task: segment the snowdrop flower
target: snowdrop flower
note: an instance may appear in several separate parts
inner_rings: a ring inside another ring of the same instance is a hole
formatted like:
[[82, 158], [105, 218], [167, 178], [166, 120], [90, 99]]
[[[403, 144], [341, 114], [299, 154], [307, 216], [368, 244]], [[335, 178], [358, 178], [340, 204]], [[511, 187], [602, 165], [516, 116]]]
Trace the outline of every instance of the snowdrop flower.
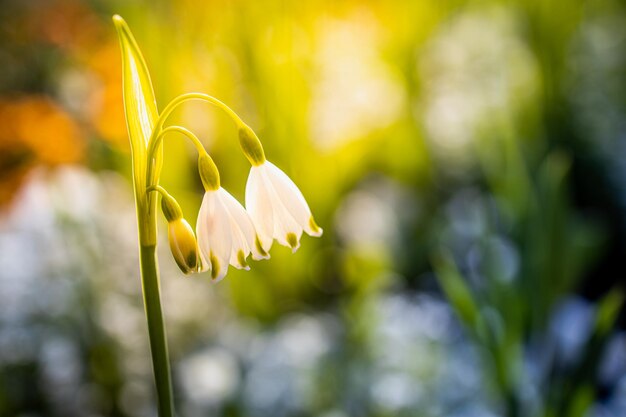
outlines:
[[[307, 204], [299, 190], [283, 172], [265, 160], [263, 150], [257, 137], [241, 120], [237, 114], [219, 99], [203, 93], [188, 93], [180, 95], [169, 102], [161, 112], [157, 111], [156, 101], [148, 69], [138, 45], [126, 23], [119, 15], [114, 15], [113, 20], [118, 33], [122, 55], [122, 93], [128, 132], [131, 146], [133, 181], [137, 214], [141, 282], [149, 335], [159, 414], [174, 415], [171, 380], [165, 328], [160, 298], [160, 285], [156, 252], [157, 245], [156, 196], [152, 193], [157, 190], [161, 195], [162, 210], [168, 221], [169, 242], [174, 259], [184, 273], [198, 272], [209, 269], [214, 282], [220, 280], [226, 275], [229, 265], [249, 270], [246, 259], [251, 252], [253, 259], [270, 258], [267, 252], [274, 237], [295, 249], [303, 230], [318, 237], [322, 231], [314, 222]], [[181, 104], [191, 100], [200, 100], [216, 106], [229, 115], [239, 128], [240, 140], [244, 152], [253, 165], [247, 189], [247, 204], [254, 218], [254, 222], [242, 205], [220, 186], [219, 172], [200, 141], [191, 131], [181, 126], [165, 126], [168, 117]], [[192, 229], [184, 219], [178, 203], [159, 185], [163, 156], [162, 139], [170, 132], [176, 132], [185, 136], [193, 142], [199, 153], [198, 167], [205, 191], [196, 227], [197, 242]], [[259, 228], [262, 239], [257, 234], [255, 222]]]
[[252, 165], [246, 186], [245, 199], [246, 208], [256, 228], [261, 247], [266, 253], [271, 247], [274, 239], [283, 245], [291, 248], [294, 253], [299, 248], [299, 241], [303, 231], [311, 236], [320, 237], [323, 231], [315, 222], [310, 209], [302, 193], [291, 179], [281, 170], [266, 159], [260, 141], [248, 126], [242, 125], [239, 130], [240, 145]]
[[239, 269], [249, 269], [246, 259], [251, 252], [254, 260], [266, 259], [270, 257], [257, 242], [256, 233], [253, 223], [245, 209], [233, 196], [220, 186], [219, 174], [212, 159], [205, 153], [199, 159], [199, 171], [206, 191], [201, 206], [196, 227], [196, 231], [203, 267], [211, 269], [211, 276], [214, 281], [222, 280], [227, 272], [229, 264]]

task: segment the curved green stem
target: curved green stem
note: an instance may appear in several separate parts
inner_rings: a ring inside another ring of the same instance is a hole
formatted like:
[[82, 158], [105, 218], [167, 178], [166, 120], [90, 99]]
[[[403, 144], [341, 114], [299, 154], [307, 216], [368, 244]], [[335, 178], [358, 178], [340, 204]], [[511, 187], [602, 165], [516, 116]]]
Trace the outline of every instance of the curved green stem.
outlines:
[[[187, 93], [178, 96], [171, 101], [164, 109], [159, 116], [155, 124], [148, 142], [148, 149], [153, 151], [147, 155], [152, 155], [159, 147], [160, 139], [164, 131], [170, 128], [163, 129], [163, 125], [172, 112], [181, 104], [187, 101], [194, 100], [204, 101], [216, 106], [225, 112], [234, 122], [238, 128], [246, 126], [239, 116], [229, 107], [224, 103], [215, 97], [202, 93]], [[200, 143], [191, 132], [184, 128], [177, 126], [171, 126], [177, 131], [190, 137], [195, 144]], [[148, 172], [153, 172], [152, 167], [154, 159], [148, 158]], [[148, 175], [148, 186], [153, 185], [152, 178]]]
[[193, 143], [197, 150], [200, 155], [206, 152], [206, 151], [203, 145], [196, 135], [187, 129], [181, 126], [169, 126], [161, 131], [157, 137], [149, 145], [147, 155], [149, 161], [153, 158], [156, 150], [162, 142], [163, 138], [167, 133], [172, 132], [177, 132], [182, 134], [189, 138]]
[[[245, 124], [237, 114], [228, 106], [217, 98], [204, 93], [197, 93], [188, 93], [182, 94], [173, 99], [164, 109], [159, 116], [159, 117], [155, 124], [155, 131], [160, 130], [169, 116], [176, 107], [184, 102], [191, 100], [198, 100], [207, 102], [223, 110], [235, 123], [238, 127]], [[152, 136], [154, 137], [154, 131]]]
[[152, 177], [154, 172], [155, 160], [155, 155], [158, 149], [160, 149], [161, 144], [165, 135], [170, 132], [177, 132], [182, 134], [189, 138], [193, 143], [200, 155], [207, 153], [203, 145], [196, 135], [184, 127], [178, 126], [169, 126], [168, 128], [162, 129], [158, 135], [154, 137], [154, 140], [150, 140], [147, 153], [147, 159], [148, 163], [147, 168], [147, 178], [149, 179], [148, 186], [148, 191], [152, 187], [156, 185], [156, 181]]
[[147, 194], [149, 192], [157, 192], [163, 196], [168, 198], [169, 194], [163, 187], [159, 185], [155, 185], [155, 186], [148, 187], [146, 190]]

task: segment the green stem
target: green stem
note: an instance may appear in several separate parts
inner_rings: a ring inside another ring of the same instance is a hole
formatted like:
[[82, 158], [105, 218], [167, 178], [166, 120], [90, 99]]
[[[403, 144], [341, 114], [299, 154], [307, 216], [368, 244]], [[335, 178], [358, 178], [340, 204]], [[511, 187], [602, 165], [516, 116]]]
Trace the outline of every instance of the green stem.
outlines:
[[234, 122], [239, 127], [246, 124], [241, 119], [232, 109], [219, 99], [204, 93], [187, 93], [179, 95], [175, 98], [164, 108], [155, 124], [155, 131], [159, 131], [173, 110], [180, 104], [186, 101], [193, 100], [198, 100], [207, 102], [223, 110]]
[[143, 296], [148, 327], [153, 369], [156, 384], [158, 405], [158, 417], [174, 417], [172, 386], [165, 328], [160, 298], [160, 288], [158, 267], [156, 253], [156, 244], [146, 245], [140, 244], [140, 260]]
[[[160, 114], [154, 125], [152, 133], [148, 141], [148, 149], [152, 148], [158, 137], [162, 132], [164, 123], [174, 110], [181, 104], [187, 101], [196, 100], [207, 102], [221, 109], [231, 118], [238, 128], [246, 125], [234, 111], [224, 103], [215, 97], [202, 93], [185, 93], [174, 98], [163, 110]], [[182, 132], [181, 133], [186, 134], [186, 132]]]
[[165, 135], [170, 132], [177, 132], [184, 135], [192, 141], [197, 150], [199, 155], [208, 154], [198, 137], [186, 128], [179, 126], [169, 126], [168, 128], [162, 129], [158, 135], [153, 138], [149, 143], [147, 154], [147, 158], [148, 164], [146, 177], [152, 180], [148, 188], [149, 192], [154, 185], [154, 181], [153, 177], [154, 169], [155, 154], [160, 147]]
[[185, 136], [190, 139], [196, 148], [199, 154], [207, 153], [204, 146], [195, 134], [183, 127], [179, 126], [170, 126], [162, 130], [156, 138], [154, 143], [148, 149], [148, 158], [153, 157], [155, 150], [160, 144], [166, 134], [170, 132], [177, 132]]

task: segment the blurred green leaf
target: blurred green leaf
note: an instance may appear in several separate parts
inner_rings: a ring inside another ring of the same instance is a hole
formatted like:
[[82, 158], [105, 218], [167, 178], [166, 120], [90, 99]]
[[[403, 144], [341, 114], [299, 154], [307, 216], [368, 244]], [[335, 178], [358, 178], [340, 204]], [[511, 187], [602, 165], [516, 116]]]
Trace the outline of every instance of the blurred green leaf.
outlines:
[[605, 296], [599, 305], [598, 311], [596, 315], [595, 328], [595, 332], [600, 335], [606, 335], [613, 327], [624, 302], [624, 292], [620, 289], [615, 289]]
[[437, 277], [443, 291], [461, 320], [473, 331], [478, 332], [478, 329], [480, 317], [478, 308], [472, 292], [459, 272], [451, 255], [441, 248], [432, 258], [432, 263]]
[[593, 384], [610, 332], [613, 327], [624, 302], [624, 292], [620, 289], [613, 289], [599, 302], [596, 312], [594, 325], [587, 342], [581, 354], [579, 362], [559, 379], [552, 381], [549, 398], [551, 399], [554, 415], [562, 415], [570, 417], [578, 417], [583, 416], [595, 399], [595, 393]]

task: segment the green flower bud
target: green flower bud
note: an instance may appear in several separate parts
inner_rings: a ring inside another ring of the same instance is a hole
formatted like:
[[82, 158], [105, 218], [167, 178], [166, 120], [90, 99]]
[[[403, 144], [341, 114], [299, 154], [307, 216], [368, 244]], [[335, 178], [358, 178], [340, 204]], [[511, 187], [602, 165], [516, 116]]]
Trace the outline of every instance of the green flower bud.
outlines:
[[177, 202], [172, 196], [167, 193], [163, 191], [161, 194], [162, 195], [161, 202], [161, 207], [164, 215], [167, 221], [171, 223], [173, 221], [181, 219], [183, 216], [182, 210]]
[[263, 148], [260, 141], [252, 129], [243, 123], [239, 128], [238, 132], [239, 136], [240, 145], [245, 155], [253, 166], [257, 166], [263, 164], [265, 161], [265, 156]]
[[199, 156], [198, 163], [198, 168], [201, 179], [204, 186], [205, 190], [209, 191], [212, 190], [218, 190], [220, 187], [220, 177], [219, 172], [213, 160], [207, 153], [204, 153]]
[[168, 236], [171, 252], [177, 264], [183, 273], [188, 274], [198, 271], [199, 263], [196, 238], [192, 229], [186, 220], [181, 217], [175, 220], [169, 222], [168, 229]]

